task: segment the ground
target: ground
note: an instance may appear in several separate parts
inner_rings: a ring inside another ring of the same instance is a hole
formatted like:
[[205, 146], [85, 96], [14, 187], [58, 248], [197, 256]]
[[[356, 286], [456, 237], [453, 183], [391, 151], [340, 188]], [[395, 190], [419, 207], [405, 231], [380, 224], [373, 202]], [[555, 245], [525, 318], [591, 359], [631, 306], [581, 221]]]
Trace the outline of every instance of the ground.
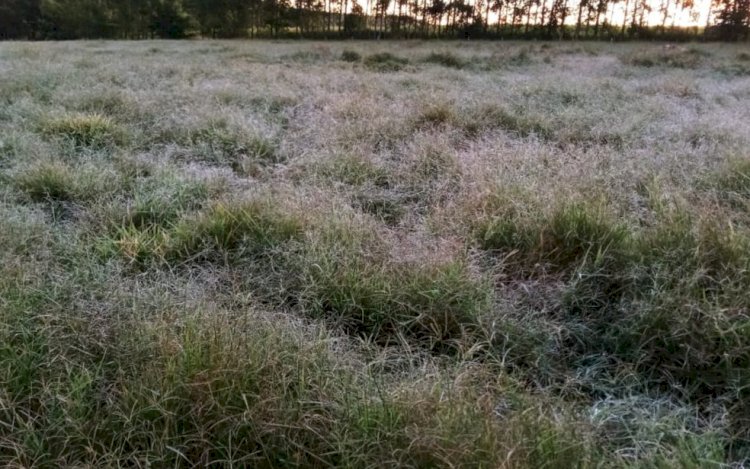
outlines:
[[750, 446], [750, 55], [743, 45], [606, 43], [201, 41], [87, 42], [0, 43], [0, 464], [7, 466], [347, 466], [578, 467], [611, 466], [706, 467], [749, 460]]

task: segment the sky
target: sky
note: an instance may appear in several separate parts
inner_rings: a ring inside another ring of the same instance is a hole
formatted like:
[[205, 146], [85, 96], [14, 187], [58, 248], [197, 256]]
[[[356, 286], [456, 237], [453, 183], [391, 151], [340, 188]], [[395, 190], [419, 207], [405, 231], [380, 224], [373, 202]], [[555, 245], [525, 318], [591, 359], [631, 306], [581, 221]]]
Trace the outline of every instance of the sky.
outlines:
[[[674, 5], [676, 0], [670, 0], [670, 15], [667, 21], [667, 26], [674, 24], [681, 27], [705, 26], [711, 0], [693, 0], [694, 4], [693, 10], [687, 9], [675, 9]], [[607, 20], [614, 24], [621, 25], [623, 21], [626, 0], [622, 0], [617, 3], [610, 5], [609, 9], [606, 15]], [[662, 24], [663, 19], [663, 15], [659, 10], [664, 0], [650, 0], [652, 10], [646, 17], [646, 23], [652, 26], [658, 26]], [[575, 24], [577, 19], [577, 14], [576, 10], [572, 10], [566, 20], [566, 24]], [[641, 0], [627, 0], [628, 6], [628, 16], [632, 16], [632, 9], [635, 2]], [[390, 2], [390, 10], [395, 14], [397, 2]], [[490, 13], [490, 22], [493, 23], [497, 21], [497, 14]], [[357, 0], [362, 5], [368, 4], [367, 0]], [[375, 0], [372, 0], [368, 3], [373, 4]]]

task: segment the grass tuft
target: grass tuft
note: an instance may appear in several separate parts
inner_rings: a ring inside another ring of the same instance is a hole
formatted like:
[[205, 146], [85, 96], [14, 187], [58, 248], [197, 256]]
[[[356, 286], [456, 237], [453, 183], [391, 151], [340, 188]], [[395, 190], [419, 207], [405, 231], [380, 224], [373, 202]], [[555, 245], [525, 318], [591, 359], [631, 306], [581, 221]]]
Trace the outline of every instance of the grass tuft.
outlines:
[[220, 202], [193, 216], [186, 217], [178, 221], [170, 231], [166, 254], [167, 258], [174, 260], [219, 259], [237, 258], [256, 255], [279, 246], [287, 241], [298, 238], [302, 235], [304, 225], [301, 219], [283, 212], [270, 201], [257, 200], [230, 204]]
[[393, 72], [402, 70], [408, 64], [408, 60], [406, 59], [387, 52], [373, 54], [366, 57], [363, 62], [365, 66], [375, 71], [384, 72]]
[[341, 55], [341, 60], [345, 62], [349, 62], [352, 63], [356, 62], [360, 62], [362, 58], [360, 54], [358, 52], [351, 50], [344, 50]]
[[41, 132], [48, 136], [64, 138], [71, 141], [77, 146], [98, 148], [121, 142], [124, 134], [115, 124], [112, 119], [101, 114], [76, 114], [42, 121]]
[[32, 166], [19, 174], [15, 180], [17, 187], [24, 192], [35, 201], [53, 200], [58, 201], [74, 201], [80, 194], [78, 184], [73, 170], [66, 164], [59, 162], [44, 162]]
[[508, 194], [498, 194], [493, 196], [485, 203], [483, 216], [475, 225], [475, 234], [482, 249], [502, 251], [507, 254], [510, 261], [520, 262], [530, 268], [540, 264], [546, 265], [556, 270], [575, 268], [586, 262], [600, 263], [614, 255], [621, 255], [627, 249], [628, 233], [625, 227], [615, 221], [603, 206], [583, 203], [565, 204], [546, 214], [522, 212]]
[[465, 67], [466, 63], [456, 55], [449, 52], [433, 52], [424, 58], [424, 62], [429, 63], [441, 65], [450, 68], [461, 69]]
[[241, 169], [246, 160], [268, 164], [279, 163], [281, 159], [275, 144], [270, 140], [261, 136], [245, 135], [230, 129], [225, 125], [219, 124], [199, 129], [190, 133], [188, 141], [190, 145], [194, 147], [194, 151], [200, 159], [219, 164], [227, 164], [237, 171]]
[[695, 48], [675, 47], [665, 47], [644, 49], [637, 50], [623, 57], [622, 60], [625, 64], [643, 67], [662, 67], [683, 68], [690, 69], [699, 67], [703, 62], [705, 54], [700, 50]]
[[456, 259], [424, 265], [395, 262], [380, 250], [380, 242], [361, 227], [338, 223], [323, 229], [316, 239], [309, 242], [300, 260], [303, 277], [300, 301], [306, 311], [314, 317], [324, 318], [356, 335], [367, 337], [383, 343], [393, 343], [403, 336], [422, 342], [429, 348], [442, 347], [455, 347], [476, 326], [479, 316], [489, 304], [490, 295], [488, 285], [470, 273], [466, 262]]
[[386, 187], [389, 183], [390, 175], [385, 168], [362, 156], [350, 153], [344, 153], [335, 156], [315, 168], [316, 172], [325, 178], [354, 186], [360, 186], [371, 185], [379, 187]]

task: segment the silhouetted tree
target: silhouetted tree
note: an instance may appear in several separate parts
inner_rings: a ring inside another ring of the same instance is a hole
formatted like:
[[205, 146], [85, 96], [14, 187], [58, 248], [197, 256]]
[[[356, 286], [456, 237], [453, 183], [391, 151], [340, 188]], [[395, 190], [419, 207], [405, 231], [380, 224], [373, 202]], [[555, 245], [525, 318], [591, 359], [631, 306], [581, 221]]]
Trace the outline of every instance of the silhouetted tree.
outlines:
[[[709, 39], [737, 40], [750, 39], [750, 0], [708, 0], [706, 26], [688, 31], [677, 26], [677, 17], [698, 18], [695, 0], [45, 0], [0, 0], [0, 39], [144, 38], [149, 37], [178, 38], [199, 34], [206, 37], [243, 37], [295, 35], [382, 37], [460, 37], [469, 36], [537, 38], [601, 38], [618, 36], [622, 39], [652, 37], [676, 38], [679, 33], [686, 40], [703, 31]], [[623, 11], [622, 24], [614, 25], [616, 11]], [[648, 19], [653, 11], [659, 13], [659, 19], [649, 25]]]

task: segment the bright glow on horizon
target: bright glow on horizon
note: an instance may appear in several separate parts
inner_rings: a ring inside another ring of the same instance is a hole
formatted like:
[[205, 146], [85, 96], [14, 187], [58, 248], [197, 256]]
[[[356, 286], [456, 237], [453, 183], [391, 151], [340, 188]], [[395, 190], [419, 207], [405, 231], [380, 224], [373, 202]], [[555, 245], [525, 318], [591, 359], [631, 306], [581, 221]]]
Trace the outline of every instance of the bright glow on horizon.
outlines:
[[[702, 27], [706, 25], [710, 13], [709, 9], [712, 0], [693, 0], [692, 8], [675, 8], [678, 1], [669, 1], [669, 12], [666, 22], [666, 27]], [[607, 12], [602, 14], [600, 18], [600, 24], [606, 20], [607, 24], [621, 26], [625, 17], [626, 2], [627, 6], [628, 27], [632, 22], [633, 5], [642, 0], [621, 0], [617, 3], [608, 5]], [[649, 1], [651, 11], [644, 14], [644, 22], [647, 26], [654, 27], [661, 26], [664, 22], [664, 13], [660, 10], [665, 2], [658, 0]], [[568, 26], [576, 24], [578, 11], [575, 7], [570, 7], [565, 23]], [[389, 6], [388, 13], [394, 15], [398, 14], [398, 1], [392, 0]], [[490, 12], [489, 17], [490, 24], [495, 24], [500, 16], [495, 12]], [[360, 5], [364, 7], [375, 3], [375, 0], [359, 0]], [[508, 13], [504, 13], [508, 22], [510, 18]], [[525, 16], [521, 21], [522, 26], [526, 22]], [[444, 18], [443, 24], [447, 24], [448, 18]], [[550, 4], [551, 0], [541, 0]], [[404, 13], [409, 11], [404, 7]], [[350, 5], [347, 11], [351, 11]], [[536, 13], [532, 12], [532, 18]]]

